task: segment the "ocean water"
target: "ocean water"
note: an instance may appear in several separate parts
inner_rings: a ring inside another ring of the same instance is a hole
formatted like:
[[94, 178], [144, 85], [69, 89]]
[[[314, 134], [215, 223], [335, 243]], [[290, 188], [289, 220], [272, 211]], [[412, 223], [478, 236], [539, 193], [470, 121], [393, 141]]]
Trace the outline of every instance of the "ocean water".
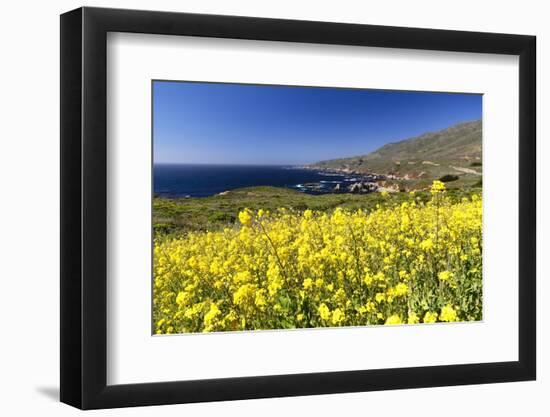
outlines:
[[[331, 192], [338, 183], [344, 184], [357, 180], [353, 175], [349, 175], [287, 166], [220, 165], [158, 164], [154, 166], [154, 194], [169, 197], [203, 197], [238, 188], [256, 186], [269, 186], [286, 187], [313, 194]], [[303, 185], [317, 183], [315, 190]]]

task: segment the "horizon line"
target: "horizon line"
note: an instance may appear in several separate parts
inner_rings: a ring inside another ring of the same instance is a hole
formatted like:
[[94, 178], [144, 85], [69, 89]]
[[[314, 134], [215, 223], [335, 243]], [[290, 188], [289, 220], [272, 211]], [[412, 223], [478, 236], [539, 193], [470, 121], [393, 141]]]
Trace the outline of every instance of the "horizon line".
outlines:
[[[432, 134], [446, 130], [460, 125], [478, 122], [483, 123], [483, 117], [476, 119], [464, 120], [447, 126], [441, 129], [435, 130], [428, 130], [414, 136], [399, 139], [395, 139], [367, 153], [364, 153], [352, 155], [339, 156], [307, 163], [265, 163], [243, 162], [230, 163], [220, 162], [157, 162], [153, 160], [153, 166], [158, 165], [208, 165], [231, 166], [305, 166], [338, 159], [344, 159], [358, 157], [365, 157], [372, 153], [376, 152], [383, 147], [389, 145], [397, 144], [408, 140], [412, 140], [428, 134]], [[153, 146], [154, 144], [154, 138], [153, 140]]]
[[225, 166], [275, 166], [304, 166], [311, 165], [311, 163], [298, 164], [290, 163], [276, 163], [278, 164], [270, 163], [237, 163], [203, 162], [154, 162], [153, 160], [153, 165], [207, 165], [212, 166], [210, 165]]

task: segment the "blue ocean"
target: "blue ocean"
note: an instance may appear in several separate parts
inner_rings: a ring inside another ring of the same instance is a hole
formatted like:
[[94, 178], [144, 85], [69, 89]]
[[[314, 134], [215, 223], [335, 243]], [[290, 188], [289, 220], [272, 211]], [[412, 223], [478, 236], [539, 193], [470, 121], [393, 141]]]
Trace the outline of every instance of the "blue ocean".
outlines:
[[268, 186], [285, 187], [312, 194], [320, 194], [330, 192], [339, 184], [345, 184], [358, 180], [353, 175], [289, 166], [231, 165], [154, 164], [154, 191], [155, 195], [166, 197], [204, 197], [239, 188], [257, 186]]

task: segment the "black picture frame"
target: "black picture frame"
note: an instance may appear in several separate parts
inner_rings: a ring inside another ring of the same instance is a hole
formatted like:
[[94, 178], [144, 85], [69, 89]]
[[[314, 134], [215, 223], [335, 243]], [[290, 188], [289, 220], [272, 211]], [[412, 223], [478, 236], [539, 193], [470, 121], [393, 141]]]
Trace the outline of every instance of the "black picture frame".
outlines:
[[[532, 380], [536, 378], [536, 143], [535, 139], [536, 77], [536, 38], [532, 36], [287, 20], [84, 7], [61, 15], [61, 353], [61, 401], [82, 409], [89, 409], [321, 394]], [[519, 62], [519, 361], [505, 362], [265, 376], [120, 385], [107, 385], [106, 301], [107, 213], [107, 180], [106, 41], [108, 32], [122, 32], [345, 45], [517, 55]]]

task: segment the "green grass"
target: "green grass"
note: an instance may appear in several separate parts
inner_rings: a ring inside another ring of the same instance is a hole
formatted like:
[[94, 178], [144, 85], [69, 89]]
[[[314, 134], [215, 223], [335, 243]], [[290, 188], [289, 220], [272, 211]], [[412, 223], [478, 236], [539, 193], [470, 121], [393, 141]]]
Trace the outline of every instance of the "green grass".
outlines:
[[[347, 209], [354, 210], [361, 208], [367, 210], [374, 209], [378, 203], [383, 206], [400, 204], [404, 201], [410, 200], [409, 193], [390, 193], [386, 198], [379, 193], [361, 194], [335, 194], [313, 195], [306, 194], [290, 189], [264, 186], [237, 189], [229, 192], [224, 195], [217, 195], [209, 197], [185, 198], [172, 199], [159, 197], [153, 198], [153, 227], [156, 235], [177, 234], [193, 231], [217, 230], [234, 224], [241, 209], [248, 208], [254, 210], [262, 209], [273, 211], [283, 207], [289, 209], [302, 211], [308, 209], [319, 211], [331, 211], [340, 206]], [[463, 196], [471, 194], [473, 188], [456, 189], [448, 190], [448, 195], [458, 200]], [[428, 201], [430, 197], [429, 192], [418, 192], [414, 194], [422, 201]]]

